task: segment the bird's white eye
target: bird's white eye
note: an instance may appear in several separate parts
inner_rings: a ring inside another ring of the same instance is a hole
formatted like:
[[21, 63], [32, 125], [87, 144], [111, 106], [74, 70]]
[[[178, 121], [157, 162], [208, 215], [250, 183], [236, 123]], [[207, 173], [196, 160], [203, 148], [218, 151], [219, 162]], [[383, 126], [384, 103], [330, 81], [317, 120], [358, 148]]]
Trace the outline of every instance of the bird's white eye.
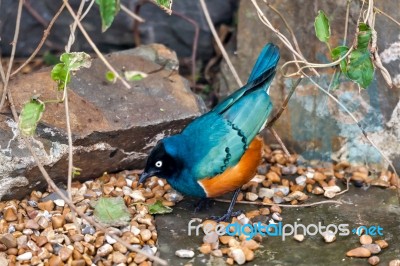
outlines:
[[157, 161], [155, 164], [156, 167], [160, 168], [162, 165], [162, 161]]

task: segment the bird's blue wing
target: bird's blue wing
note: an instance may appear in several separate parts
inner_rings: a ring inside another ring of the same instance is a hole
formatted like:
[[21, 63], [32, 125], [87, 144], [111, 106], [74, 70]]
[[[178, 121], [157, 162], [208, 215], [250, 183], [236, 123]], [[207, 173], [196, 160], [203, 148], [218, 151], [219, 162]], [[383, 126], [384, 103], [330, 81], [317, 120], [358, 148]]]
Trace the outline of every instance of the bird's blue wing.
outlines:
[[218, 105], [210, 112], [195, 120], [184, 129], [182, 133], [187, 140], [186, 156], [184, 155], [187, 166], [192, 170], [194, 176], [200, 179], [208, 177], [212, 177], [223, 172], [227, 168], [236, 165], [246, 150], [248, 146], [262, 128], [271, 112], [272, 106], [267, 90], [269, 87], [275, 74], [275, 70], [279, 57], [279, 51], [277, 47], [272, 44], [268, 44], [263, 49], [254, 67], [247, 84]]

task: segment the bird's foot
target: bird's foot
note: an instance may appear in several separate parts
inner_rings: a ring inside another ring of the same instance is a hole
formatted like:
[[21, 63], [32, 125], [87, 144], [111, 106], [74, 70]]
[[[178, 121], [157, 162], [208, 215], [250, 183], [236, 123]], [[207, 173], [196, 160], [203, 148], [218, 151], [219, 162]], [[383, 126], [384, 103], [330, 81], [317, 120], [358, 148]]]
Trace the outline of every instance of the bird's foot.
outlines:
[[207, 198], [201, 198], [199, 201], [194, 204], [195, 210], [194, 208], [194, 213], [196, 213], [205, 209], [206, 210], [208, 210], [210, 208], [213, 201], [211, 199]]
[[215, 220], [217, 222], [228, 222], [231, 218], [232, 217], [236, 217], [243, 213], [243, 211], [242, 210], [234, 211], [236, 212], [230, 211], [228, 210], [224, 215], [220, 216], [211, 216], [210, 219]]

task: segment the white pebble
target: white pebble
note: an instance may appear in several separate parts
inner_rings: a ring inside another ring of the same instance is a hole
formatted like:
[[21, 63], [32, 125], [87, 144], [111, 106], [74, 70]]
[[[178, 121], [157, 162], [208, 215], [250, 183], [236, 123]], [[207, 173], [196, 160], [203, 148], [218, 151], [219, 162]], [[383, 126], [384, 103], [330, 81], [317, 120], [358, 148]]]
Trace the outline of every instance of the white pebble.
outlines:
[[54, 200], [55, 205], [60, 207], [64, 207], [65, 205], [65, 201], [62, 199], [58, 199]]
[[192, 250], [180, 249], [182, 250], [177, 250], [175, 253], [175, 255], [181, 258], [193, 258], [195, 254]]
[[336, 235], [331, 230], [327, 230], [329, 231], [325, 231], [323, 234], [322, 232], [322, 235], [326, 243], [330, 243], [336, 240]]
[[237, 248], [233, 248], [230, 252], [231, 257], [240, 265], [244, 264], [246, 261], [245, 255], [242, 249]]
[[115, 239], [108, 235], [106, 235], [106, 239], [107, 243], [112, 245], [113, 244], [117, 242]]
[[307, 183], [306, 182], [307, 177], [303, 175], [300, 176], [295, 179], [297, 185], [303, 186]]
[[299, 242], [302, 242], [304, 239], [305, 238], [304, 235], [300, 234], [297, 234], [293, 236], [294, 239]]
[[17, 257], [16, 259], [20, 261], [30, 260], [31, 259], [33, 255], [32, 256], [32, 252], [27, 252], [25, 253], [24, 253], [18, 256]]

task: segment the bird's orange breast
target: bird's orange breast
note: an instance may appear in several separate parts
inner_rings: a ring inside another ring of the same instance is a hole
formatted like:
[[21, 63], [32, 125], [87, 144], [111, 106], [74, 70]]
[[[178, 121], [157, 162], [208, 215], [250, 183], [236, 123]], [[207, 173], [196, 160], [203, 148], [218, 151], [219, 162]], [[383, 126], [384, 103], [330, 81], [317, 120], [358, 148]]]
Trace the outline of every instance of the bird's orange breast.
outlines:
[[257, 136], [250, 144], [248, 148], [238, 163], [238, 164], [233, 167], [228, 168], [222, 173], [214, 177], [210, 178], [203, 179], [197, 182], [203, 187], [208, 198], [217, 197], [226, 193], [234, 190], [240, 187], [250, 181], [255, 174], [257, 168], [261, 161], [262, 156], [262, 152], [263, 140]]

